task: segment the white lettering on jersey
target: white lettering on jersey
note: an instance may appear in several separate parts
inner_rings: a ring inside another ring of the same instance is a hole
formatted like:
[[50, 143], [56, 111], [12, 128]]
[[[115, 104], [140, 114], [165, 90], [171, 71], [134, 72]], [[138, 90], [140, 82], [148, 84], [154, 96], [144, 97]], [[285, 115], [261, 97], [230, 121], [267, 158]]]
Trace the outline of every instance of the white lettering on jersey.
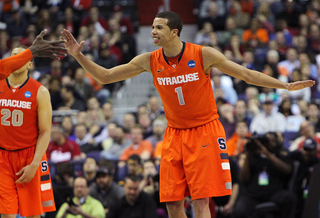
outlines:
[[197, 71], [196, 73], [194, 73], [183, 75], [178, 76], [174, 77], [158, 77], [157, 80], [159, 85], [172, 85], [184, 83], [190, 82], [194, 81], [199, 80], [198, 73]]
[[26, 109], [31, 109], [31, 106], [32, 102], [26, 101], [15, 100], [9, 99], [0, 99], [0, 106], [5, 107], [21, 108]]

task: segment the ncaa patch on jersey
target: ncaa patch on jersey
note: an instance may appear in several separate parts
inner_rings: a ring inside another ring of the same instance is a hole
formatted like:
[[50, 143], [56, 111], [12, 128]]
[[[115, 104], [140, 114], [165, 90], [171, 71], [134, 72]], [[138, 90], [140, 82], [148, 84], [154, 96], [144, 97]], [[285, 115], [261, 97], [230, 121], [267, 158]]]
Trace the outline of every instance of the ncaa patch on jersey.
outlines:
[[26, 98], [30, 98], [31, 96], [31, 92], [28, 91], [27, 90], [24, 94]]
[[196, 64], [194, 60], [190, 60], [188, 63], [188, 65], [190, 68], [194, 68]]

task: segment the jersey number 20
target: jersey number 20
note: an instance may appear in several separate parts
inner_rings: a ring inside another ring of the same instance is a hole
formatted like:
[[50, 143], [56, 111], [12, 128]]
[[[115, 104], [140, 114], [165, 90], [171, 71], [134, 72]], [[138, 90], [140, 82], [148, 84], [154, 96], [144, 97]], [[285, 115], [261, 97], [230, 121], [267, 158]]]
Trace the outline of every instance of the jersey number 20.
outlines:
[[11, 111], [8, 109], [2, 109], [1, 111], [1, 115], [3, 115], [1, 119], [1, 124], [5, 126], [10, 126], [12, 124], [14, 126], [21, 126], [23, 123], [23, 112], [20, 110], [13, 110], [11, 114]]

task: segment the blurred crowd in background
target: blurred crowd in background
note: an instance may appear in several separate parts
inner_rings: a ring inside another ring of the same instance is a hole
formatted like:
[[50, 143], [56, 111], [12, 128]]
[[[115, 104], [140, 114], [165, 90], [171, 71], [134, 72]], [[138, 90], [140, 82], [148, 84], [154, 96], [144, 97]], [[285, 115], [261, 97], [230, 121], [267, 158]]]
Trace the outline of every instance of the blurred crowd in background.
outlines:
[[[320, 128], [319, 109], [320, 85], [319, 81], [320, 65], [320, 0], [194, 0], [198, 29], [193, 42], [201, 45], [214, 47], [231, 60], [247, 68], [256, 70], [285, 82], [292, 82], [311, 79], [317, 81], [313, 87], [291, 92], [286, 90], [257, 87], [227, 75], [215, 68], [211, 69], [212, 88], [215, 96], [219, 115], [226, 132], [228, 152], [233, 176], [234, 196], [226, 199], [211, 199], [210, 204], [213, 217], [241, 217], [241, 211], [236, 211], [236, 200], [248, 195], [249, 189], [260, 190], [250, 186], [250, 179], [245, 179], [243, 171], [250, 152], [246, 145], [254, 142], [259, 147], [264, 146], [268, 151], [261, 152], [267, 156], [268, 152], [281, 156], [284, 166], [290, 165], [291, 169], [281, 174], [269, 175], [267, 181], [281, 179], [281, 187], [272, 187], [269, 194], [283, 190], [289, 190], [284, 178], [290, 179], [295, 168], [293, 163], [299, 163], [297, 174], [290, 192], [295, 194], [297, 209], [292, 217], [301, 217], [313, 166], [319, 162], [320, 154]], [[125, 84], [121, 82], [104, 85], [97, 83], [70, 55], [58, 61], [36, 57], [29, 75], [40, 82], [50, 90], [53, 111], [77, 111], [53, 121], [52, 138], [47, 151], [47, 155], [50, 165], [58, 213], [47, 213], [47, 217], [61, 217], [64, 211], [60, 212], [59, 208], [68, 198], [85, 193], [101, 201], [106, 217], [130, 217], [119, 213], [132, 204], [142, 204], [146, 214], [156, 214], [155, 217], [167, 217], [165, 205], [159, 202], [159, 174], [162, 140], [167, 124], [161, 102], [158, 96], [152, 96], [142, 105], [132, 105], [137, 110], [128, 112], [122, 117], [115, 116], [111, 97]], [[120, 4], [112, 4], [108, 11], [99, 9], [99, 1], [83, 0], [0, 0], [0, 55], [2, 59], [10, 56], [13, 48], [20, 45], [30, 46], [41, 30], [48, 29], [46, 37], [49, 41], [60, 39], [61, 31], [66, 28], [74, 35], [78, 42], [85, 41], [82, 52], [93, 61], [107, 69], [130, 61], [137, 53], [136, 33], [140, 30], [136, 15], [140, 13], [134, 6], [129, 9]], [[85, 191], [78, 193], [75, 184], [75, 177], [84, 177], [87, 181]], [[186, 198], [185, 209], [188, 217], [193, 217], [191, 200]], [[269, 200], [259, 197], [258, 190], [254, 196], [261, 202]], [[267, 141], [259, 140], [259, 136], [266, 136]], [[259, 172], [256, 179], [260, 181]], [[252, 138], [258, 138], [259, 143]], [[132, 211], [138, 208], [133, 206]]]

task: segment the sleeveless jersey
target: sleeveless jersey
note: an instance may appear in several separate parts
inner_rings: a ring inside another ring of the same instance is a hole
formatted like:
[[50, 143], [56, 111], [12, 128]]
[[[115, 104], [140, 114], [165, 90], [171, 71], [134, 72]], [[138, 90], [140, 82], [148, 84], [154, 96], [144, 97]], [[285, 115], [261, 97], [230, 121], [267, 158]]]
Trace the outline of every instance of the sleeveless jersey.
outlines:
[[203, 65], [202, 46], [193, 44], [191, 43], [183, 42], [183, 48], [177, 65], [171, 67], [164, 53], [163, 48], [153, 51], [150, 59], [151, 69], [153, 76], [154, 84], [158, 91], [162, 100], [166, 117], [168, 121], [168, 126], [180, 129], [185, 129], [199, 126], [218, 118], [217, 110], [210, 79], [210, 75], [205, 74]]
[[0, 116], [1, 120], [0, 131], [0, 147], [4, 148], [7, 150], [15, 150], [22, 149], [36, 145], [37, 140], [39, 132], [38, 124], [37, 101], [37, 96], [38, 90], [41, 84], [32, 78], [28, 78], [24, 84], [19, 87], [15, 92], [12, 91], [7, 79], [0, 81]]

